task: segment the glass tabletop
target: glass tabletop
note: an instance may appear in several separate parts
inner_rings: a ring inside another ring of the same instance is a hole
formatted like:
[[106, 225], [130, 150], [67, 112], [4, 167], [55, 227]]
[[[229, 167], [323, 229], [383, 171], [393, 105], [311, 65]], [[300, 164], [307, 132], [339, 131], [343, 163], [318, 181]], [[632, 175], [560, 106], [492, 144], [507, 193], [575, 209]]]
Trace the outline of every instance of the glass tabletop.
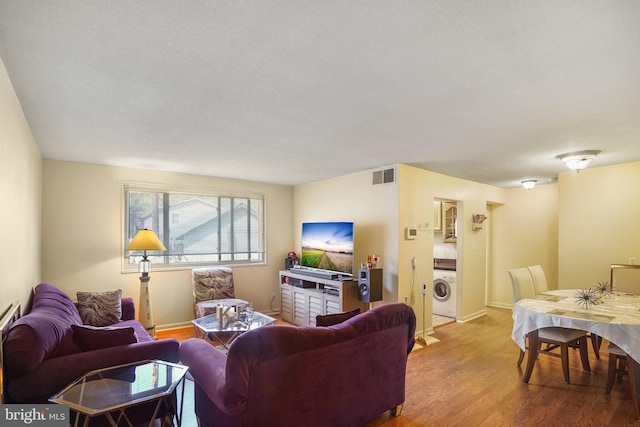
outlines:
[[226, 332], [244, 332], [274, 323], [276, 319], [256, 311], [252, 315], [250, 320], [246, 318], [242, 319], [229, 320], [224, 326], [219, 323], [217, 314], [212, 314], [191, 321], [204, 333]]
[[70, 408], [91, 416], [102, 414], [114, 410], [170, 395], [184, 377], [188, 369], [188, 367], [158, 360], [150, 360], [93, 371], [87, 374], [50, 399], [53, 403], [69, 405]]

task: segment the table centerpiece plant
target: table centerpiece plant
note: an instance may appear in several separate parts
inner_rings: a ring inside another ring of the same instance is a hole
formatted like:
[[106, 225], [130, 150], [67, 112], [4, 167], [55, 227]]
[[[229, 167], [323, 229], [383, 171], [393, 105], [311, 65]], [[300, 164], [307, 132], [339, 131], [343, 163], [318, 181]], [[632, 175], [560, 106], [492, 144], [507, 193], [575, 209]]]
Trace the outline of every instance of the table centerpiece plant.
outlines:
[[608, 281], [603, 281], [601, 280], [596, 283], [595, 287], [597, 292], [603, 297], [607, 298], [612, 296], [613, 295], [613, 291]]
[[577, 289], [575, 295], [576, 301], [583, 309], [588, 310], [594, 306], [603, 303], [602, 296], [598, 291], [588, 288], [589, 289]]

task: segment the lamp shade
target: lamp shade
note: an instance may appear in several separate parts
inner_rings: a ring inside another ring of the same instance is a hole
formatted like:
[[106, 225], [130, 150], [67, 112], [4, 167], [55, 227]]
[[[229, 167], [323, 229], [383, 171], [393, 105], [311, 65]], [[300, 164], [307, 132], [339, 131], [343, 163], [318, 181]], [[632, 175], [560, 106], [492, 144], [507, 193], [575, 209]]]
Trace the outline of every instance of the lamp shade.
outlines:
[[526, 189], [529, 190], [535, 187], [537, 180], [525, 180], [521, 182], [522, 186]]
[[144, 229], [140, 229], [131, 241], [127, 247], [127, 250], [159, 250], [163, 251], [167, 249], [152, 230]]

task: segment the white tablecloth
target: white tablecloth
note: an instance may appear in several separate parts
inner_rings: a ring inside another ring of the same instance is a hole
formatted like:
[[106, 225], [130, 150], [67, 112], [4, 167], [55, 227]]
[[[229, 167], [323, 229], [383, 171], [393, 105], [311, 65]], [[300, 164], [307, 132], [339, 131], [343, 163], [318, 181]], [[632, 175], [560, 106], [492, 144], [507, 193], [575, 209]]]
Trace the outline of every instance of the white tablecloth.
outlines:
[[617, 294], [603, 298], [603, 303], [584, 310], [576, 299], [576, 289], [549, 291], [534, 298], [523, 299], [514, 304], [513, 316], [514, 324], [512, 334], [512, 338], [521, 349], [525, 350], [525, 338], [528, 333], [537, 329], [554, 326], [590, 331], [617, 345], [632, 357], [636, 362], [640, 363], [640, 296], [634, 295]]

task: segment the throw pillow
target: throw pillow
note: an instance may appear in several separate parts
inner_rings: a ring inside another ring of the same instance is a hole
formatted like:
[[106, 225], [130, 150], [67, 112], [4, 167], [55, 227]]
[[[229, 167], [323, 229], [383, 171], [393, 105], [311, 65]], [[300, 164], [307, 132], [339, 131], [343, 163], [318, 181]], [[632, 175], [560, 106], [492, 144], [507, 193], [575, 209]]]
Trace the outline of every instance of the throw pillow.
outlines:
[[130, 326], [126, 327], [108, 327], [104, 328], [85, 325], [72, 325], [73, 335], [74, 340], [83, 351], [88, 351], [115, 346], [130, 344], [138, 342], [134, 328]]
[[122, 316], [121, 298], [122, 292], [120, 289], [116, 291], [100, 292], [77, 292], [78, 306], [78, 310], [84, 324], [94, 326], [109, 326], [120, 321]]
[[359, 314], [360, 314], [360, 307], [355, 309], [347, 312], [316, 316], [316, 326], [323, 326], [325, 327], [335, 325], [343, 322]]

